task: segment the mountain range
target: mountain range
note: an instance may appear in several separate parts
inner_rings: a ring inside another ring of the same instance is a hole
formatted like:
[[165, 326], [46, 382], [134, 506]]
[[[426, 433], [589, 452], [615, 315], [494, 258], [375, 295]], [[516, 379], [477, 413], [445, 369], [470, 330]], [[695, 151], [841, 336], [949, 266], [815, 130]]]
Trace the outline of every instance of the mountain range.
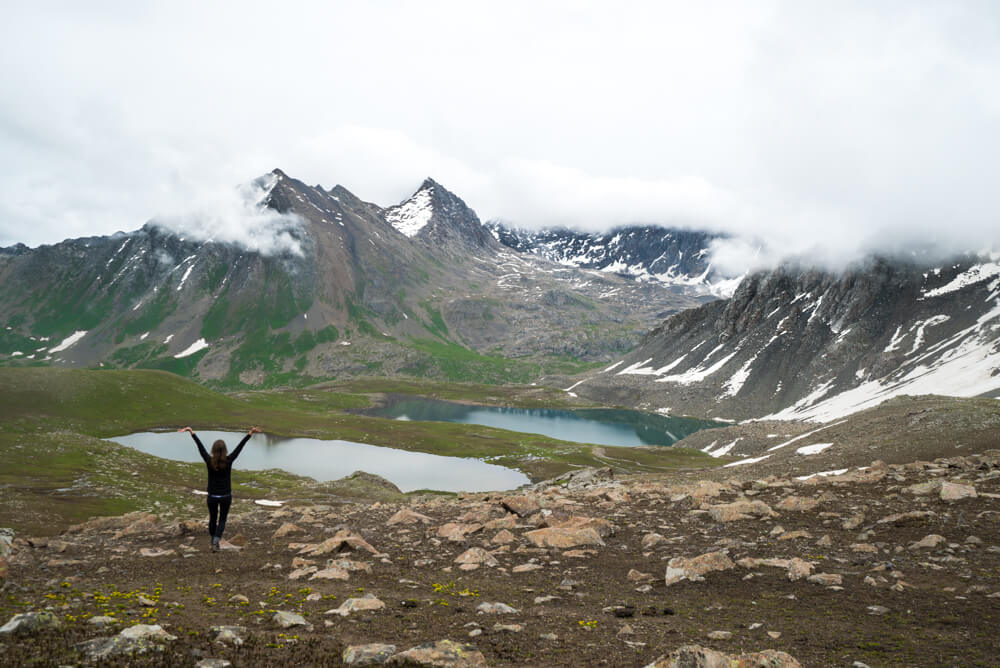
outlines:
[[573, 393], [607, 402], [642, 406], [655, 410], [731, 419], [761, 418], [830, 421], [899, 395], [1000, 396], [1000, 254], [976, 254], [941, 265], [898, 258], [871, 257], [841, 272], [825, 272], [794, 263], [746, 277], [731, 299], [716, 301], [676, 315], [655, 328], [636, 349], [603, 370], [580, 379], [571, 387]]
[[971, 254], [940, 264], [914, 257], [871, 257], [840, 272], [822, 271], [800, 261], [735, 279], [717, 274], [708, 261], [714, 234], [652, 226], [621, 227], [604, 234], [555, 228], [532, 231], [481, 220], [459, 197], [429, 178], [407, 200], [386, 208], [362, 200], [340, 185], [326, 191], [274, 170], [248, 185], [253, 216], [265, 216], [266, 225], [242, 230], [249, 239], [216, 240], [196, 227], [154, 218], [134, 232], [69, 240], [33, 249], [20, 245], [0, 250], [0, 364], [159, 368], [225, 387], [268, 386], [365, 375], [403, 375], [496, 383], [556, 382], [575, 395], [609, 404], [717, 418], [832, 419], [900, 394], [998, 395], [1000, 387], [1000, 255]]
[[175, 221], [153, 219], [134, 232], [69, 240], [33, 249], [20, 245], [0, 250], [0, 362], [8, 364], [161, 368], [226, 386], [258, 386], [366, 374], [401, 374], [493, 382], [529, 382], [547, 371], [568, 373], [627, 352], [664, 317], [712, 298], [708, 291], [687, 284], [694, 277], [679, 271], [678, 282], [638, 281], [609, 272], [567, 266], [502, 245], [460, 198], [429, 178], [407, 200], [386, 209], [362, 200], [343, 187], [309, 186], [277, 169], [247, 187], [254, 211], [269, 215], [267, 227], [245, 231], [258, 242], [216, 240]]

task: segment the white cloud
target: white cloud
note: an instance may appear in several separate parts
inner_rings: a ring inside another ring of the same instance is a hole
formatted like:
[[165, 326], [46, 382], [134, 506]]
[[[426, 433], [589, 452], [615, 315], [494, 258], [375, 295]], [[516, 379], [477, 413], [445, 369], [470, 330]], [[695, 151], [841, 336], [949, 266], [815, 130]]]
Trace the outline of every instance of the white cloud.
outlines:
[[869, 250], [904, 250], [911, 245], [952, 250], [998, 245], [1000, 194], [993, 184], [1000, 147], [1000, 7], [993, 3], [730, 2], [686, 3], [509, 2], [497, 6], [463, 2], [283, 3], [202, 3], [180, 0], [169, 3], [22, 3], [7, 9], [0, 32], [0, 245], [50, 243], [68, 237], [135, 229], [150, 217], [197, 208], [230, 212], [201, 218], [223, 222], [242, 205], [206, 205], [237, 184], [277, 166], [308, 183], [343, 184], [364, 199], [391, 205], [411, 193], [425, 176], [432, 176], [464, 198], [480, 215], [528, 225], [567, 224], [590, 229], [635, 221], [704, 227], [735, 234], [740, 240], [717, 247], [718, 263], [769, 262], [786, 254], [812, 254], [835, 266]]
[[283, 214], [260, 204], [277, 181], [277, 177], [268, 174], [236, 188], [223, 188], [207, 194], [195, 206], [188, 205], [180, 212], [157, 217], [152, 223], [171, 230], [186, 238], [201, 241], [211, 241], [234, 244], [267, 255], [286, 253], [302, 255], [299, 231], [303, 221], [293, 214]]

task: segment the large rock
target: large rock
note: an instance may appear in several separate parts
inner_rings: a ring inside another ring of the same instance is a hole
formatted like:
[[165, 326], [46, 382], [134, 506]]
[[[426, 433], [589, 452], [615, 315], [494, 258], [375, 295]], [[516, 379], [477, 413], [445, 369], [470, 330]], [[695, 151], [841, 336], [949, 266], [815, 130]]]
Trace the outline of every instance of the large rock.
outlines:
[[317, 556], [340, 553], [346, 551], [356, 551], [363, 550], [376, 555], [380, 554], [378, 550], [357, 534], [347, 529], [342, 529], [332, 537], [318, 544], [309, 544], [300, 548], [299, 553], [309, 556]]
[[391, 644], [375, 643], [361, 645], [352, 645], [347, 647], [342, 654], [342, 662], [346, 665], [359, 667], [381, 665], [386, 664], [391, 657], [396, 653], [396, 646]]
[[595, 530], [602, 539], [614, 534], [614, 525], [606, 519], [583, 516], [569, 516], [571, 517], [559, 519], [551, 517], [545, 520], [545, 526], [552, 528], [574, 529], [572, 530], [589, 528]]
[[17, 614], [0, 628], [0, 634], [20, 635], [34, 633], [42, 630], [59, 628], [60, 622], [56, 615], [50, 611], [40, 611]]
[[641, 541], [641, 547], [645, 552], [659, 546], [664, 545], [668, 543], [667, 539], [659, 533], [651, 533], [644, 535]]
[[10, 560], [14, 535], [13, 529], [7, 528], [0, 528], [0, 587], [2, 587], [6, 581], [8, 572], [8, 565]]
[[776, 506], [777, 510], [788, 511], [807, 511], [812, 510], [819, 505], [819, 500], [814, 498], [791, 495], [781, 500]]
[[677, 557], [670, 560], [666, 569], [665, 578], [665, 584], [668, 586], [683, 580], [700, 581], [704, 580], [704, 575], [709, 572], [727, 570], [735, 567], [734, 563], [724, 552], [711, 552], [692, 558]]
[[437, 536], [454, 542], [460, 542], [465, 541], [467, 536], [483, 529], [483, 525], [479, 523], [467, 523], [451, 522], [443, 525], [437, 530]]
[[211, 631], [217, 635], [213, 642], [235, 646], [242, 646], [244, 643], [244, 636], [247, 631], [246, 627], [240, 626], [212, 626]]
[[476, 608], [477, 614], [516, 614], [521, 611], [501, 602], [484, 602], [479, 604]]
[[753, 569], [761, 567], [771, 567], [785, 569], [789, 580], [794, 581], [807, 577], [811, 574], [814, 567], [810, 562], [797, 558], [786, 559], [776, 558], [740, 558], [736, 563], [743, 568]]
[[385, 603], [371, 594], [367, 594], [357, 598], [350, 598], [344, 601], [338, 608], [329, 610], [324, 614], [335, 614], [346, 617], [355, 612], [370, 611], [376, 611], [385, 608]]
[[281, 628], [289, 628], [301, 626], [311, 629], [312, 625], [303, 617], [297, 613], [285, 611], [275, 611], [271, 617], [272, 621]]
[[176, 640], [176, 636], [169, 634], [158, 625], [137, 624], [124, 629], [116, 636], [108, 638], [97, 638], [74, 645], [90, 659], [95, 660], [120, 655], [142, 654], [153, 651], [162, 652], [164, 648], [162, 643]]
[[506, 510], [520, 517], [527, 517], [537, 512], [541, 509], [541, 505], [537, 497], [533, 495], [516, 495], [502, 498], [500, 503]]
[[477, 547], [472, 547], [464, 552], [455, 559], [455, 563], [460, 564], [459, 568], [462, 570], [474, 570], [483, 565], [490, 567], [494, 567], [500, 565], [495, 557], [483, 548]]
[[280, 538], [297, 533], [303, 533], [303, 529], [292, 523], [286, 522], [279, 527], [273, 534], [273, 538]]
[[933, 549], [937, 547], [941, 544], [947, 542], [946, 538], [940, 535], [934, 534], [928, 534], [923, 538], [910, 545], [910, 549]]
[[645, 668], [801, 668], [801, 664], [793, 657], [784, 652], [769, 649], [758, 652], [741, 654], [728, 654], [696, 645], [684, 645], [668, 655], [648, 664]]
[[[388, 526], [392, 526], [401, 524], [405, 525], [420, 524], [428, 524], [432, 522], [431, 518], [425, 515], [416, 512], [409, 508], [402, 508], [390, 518], [386, 523]], [[388, 644], [386, 647], [395, 647]]]
[[769, 518], [776, 517], [777, 513], [765, 503], [759, 500], [751, 500], [743, 498], [731, 503], [714, 505], [709, 507], [709, 513], [716, 522], [727, 522], [757, 518]]
[[523, 535], [536, 547], [547, 547], [564, 549], [585, 546], [605, 546], [598, 532], [592, 528], [573, 529], [559, 528], [543, 528], [527, 532]]
[[314, 571], [309, 579], [312, 580], [336, 580], [345, 581], [349, 579], [350, 575], [347, 570], [336, 565], [331, 565], [323, 569]]
[[976, 498], [978, 495], [974, 486], [964, 484], [948, 482], [943, 482], [940, 487], [939, 496], [942, 501], [954, 501], [969, 498]]
[[474, 646], [449, 640], [440, 640], [435, 642], [423, 644], [392, 656], [388, 661], [388, 665], [429, 667], [440, 668], [487, 668], [485, 657]]

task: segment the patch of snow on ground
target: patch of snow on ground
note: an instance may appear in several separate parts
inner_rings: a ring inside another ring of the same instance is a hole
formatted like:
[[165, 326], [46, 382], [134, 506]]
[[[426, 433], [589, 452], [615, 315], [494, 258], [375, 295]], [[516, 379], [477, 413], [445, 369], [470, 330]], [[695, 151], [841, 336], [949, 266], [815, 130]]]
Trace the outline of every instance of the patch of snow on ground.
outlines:
[[23, 352], [21, 351], [13, 351], [10, 355], [11, 357], [22, 356], [23, 356]]
[[75, 344], [87, 334], [89, 330], [79, 330], [67, 337], [59, 344], [51, 349], [49, 352], [52, 353], [60, 352], [67, 349]]
[[622, 364], [623, 364], [623, 361], [619, 361], [611, 365], [604, 369], [603, 369], [601, 373], [605, 373], [609, 372], [613, 370]]
[[723, 391], [721, 396], [734, 396], [738, 393], [749, 377], [751, 365], [756, 361], [758, 355], [754, 355], [739, 369], [729, 378], [723, 386]]
[[734, 357], [738, 351], [732, 353], [724, 357], [714, 364], [708, 367], [703, 367], [699, 366], [682, 373], [658, 378], [656, 382], [671, 382], [683, 385], [692, 384], [703, 380], [720, 369]]
[[849, 469], [845, 468], [842, 469], [820, 472], [803, 476], [798, 476], [794, 479], [801, 481], [805, 481], [817, 476], [823, 477], [834, 476], [838, 476], [847, 473]]
[[936, 297], [945, 294], [957, 291], [965, 287], [988, 279], [994, 276], [1000, 275], [1000, 263], [994, 262], [989, 262], [975, 265], [956, 277], [946, 285], [924, 292], [922, 297]]
[[843, 424], [847, 420], [841, 420], [839, 422], [821, 427], [795, 437], [789, 440], [772, 447], [768, 448], [768, 452], [770, 452], [782, 448], [795, 442], [806, 438], [826, 429], [831, 428], [840, 424]]
[[803, 455], [810, 455], [817, 454], [833, 446], [833, 443], [819, 443], [801, 447], [796, 450], [796, 454]]
[[946, 315], [937, 315], [916, 324], [917, 329], [912, 349], [906, 354], [911, 355], [918, 351], [923, 344], [924, 340], [924, 332], [926, 327], [932, 327], [947, 321], [951, 318]]
[[172, 339], [175, 336], [172, 334], [166, 337], [163, 342], [165, 344], [169, 344], [169, 343]]
[[890, 352], [894, 351], [898, 349], [903, 337], [902, 332], [902, 325], [898, 325], [896, 330], [891, 339], [889, 343], [883, 351], [884, 352]]
[[407, 237], [413, 237], [429, 222], [433, 212], [433, 205], [431, 199], [431, 189], [426, 189], [418, 192], [404, 203], [386, 213], [386, 220]]
[[732, 467], [742, 465], [756, 463], [764, 460], [770, 457], [770, 455], [763, 455], [759, 457], [745, 459], [723, 465], [724, 468]]
[[201, 350], [209, 347], [209, 344], [202, 338], [196, 341], [183, 351], [173, 356], [176, 358], [181, 358], [189, 356]]
[[149, 336], [150, 332], [146, 332], [140, 336], [140, 341], [144, 340]]
[[729, 443], [714, 450], [709, 450], [705, 453], [713, 457], [720, 457], [724, 456], [730, 452], [743, 437], [738, 437], [733, 441]]
[[193, 269], [197, 262], [193, 262], [187, 269], [182, 277], [180, 282], [176, 290], [179, 291], [182, 289], [186, 281], [190, 275]]

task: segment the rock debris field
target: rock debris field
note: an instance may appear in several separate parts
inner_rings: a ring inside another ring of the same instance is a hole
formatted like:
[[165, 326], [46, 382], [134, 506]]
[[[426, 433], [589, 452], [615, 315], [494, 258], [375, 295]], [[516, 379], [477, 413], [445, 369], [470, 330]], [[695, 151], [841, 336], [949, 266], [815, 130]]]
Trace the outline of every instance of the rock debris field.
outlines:
[[312, 665], [525, 666], [988, 666], [1000, 663], [996, 632], [1000, 623], [1000, 450], [893, 466], [879, 462], [838, 476], [754, 479], [751, 466], [726, 481], [695, 481], [693, 475], [615, 477], [610, 470], [585, 470], [516, 492], [416, 498], [409, 504], [294, 505], [270, 510], [236, 499], [222, 552], [212, 553], [203, 517], [176, 518], [140, 513], [89, 520], [52, 537], [4, 536], [6, 578], [0, 608], [0, 661], [3, 665], [304, 666]]

